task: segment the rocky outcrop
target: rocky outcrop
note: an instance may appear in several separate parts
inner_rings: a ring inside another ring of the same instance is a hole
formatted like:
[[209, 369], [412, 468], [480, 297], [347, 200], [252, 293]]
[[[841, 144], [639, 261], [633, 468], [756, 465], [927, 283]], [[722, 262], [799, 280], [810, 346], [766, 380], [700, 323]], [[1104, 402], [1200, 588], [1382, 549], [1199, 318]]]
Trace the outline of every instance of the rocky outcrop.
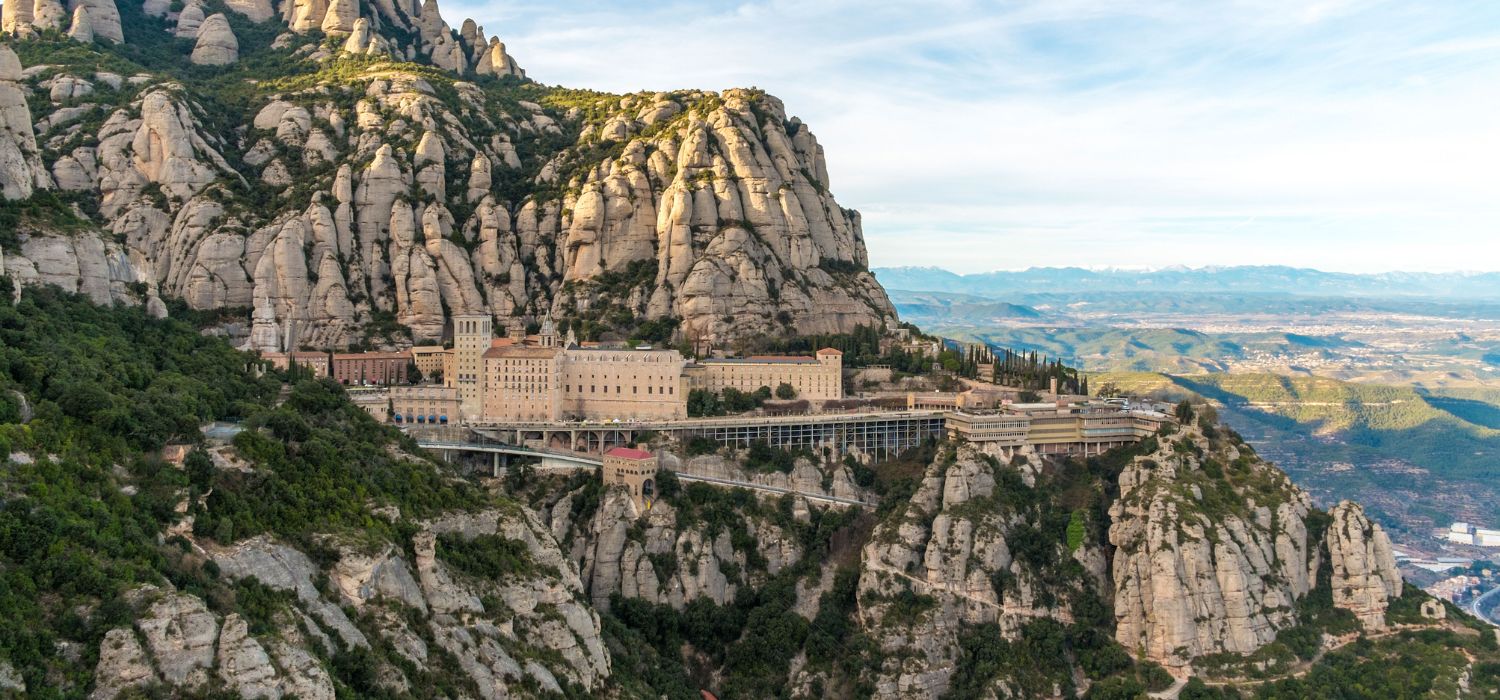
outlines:
[[[588, 583], [588, 592], [595, 607], [608, 609], [610, 596], [616, 593], [681, 609], [688, 601], [702, 597], [721, 605], [732, 601], [737, 591], [748, 582], [737, 574], [732, 580], [727, 571], [750, 572], [749, 553], [734, 548], [729, 530], [711, 531], [699, 524], [679, 523], [677, 509], [660, 500], [644, 513], [638, 514], [632, 501], [623, 490], [609, 490], [591, 523], [575, 539], [574, 555], [580, 557], [580, 570]], [[754, 527], [760, 537], [760, 551], [773, 553], [767, 559], [767, 572], [772, 573], [800, 558], [800, 546], [785, 533], [765, 522]], [[554, 509], [554, 529], [562, 525]]]
[[[1308, 592], [1317, 564], [1310, 552], [1305, 523], [1311, 502], [1283, 473], [1221, 438], [1209, 441], [1195, 426], [1186, 426], [1181, 434], [1152, 454], [1138, 457], [1120, 474], [1120, 497], [1111, 507], [1110, 542], [1116, 547], [1113, 562], [1116, 638], [1121, 644], [1181, 674], [1195, 657], [1222, 652], [1247, 654], [1272, 641], [1279, 630], [1296, 623], [1295, 603]], [[1235, 487], [1221, 475], [1211, 475], [1226, 469], [1235, 470]]]
[[88, 6], [80, 5], [73, 10], [71, 22], [68, 28], [67, 34], [70, 39], [83, 43], [93, 43], [96, 35], [94, 29], [93, 22]]
[[124, 39], [119, 12], [114, 0], [69, 0], [68, 9], [77, 18], [77, 9], [86, 7], [91, 27], [92, 36], [96, 39], [116, 43], [122, 43]]
[[142, 645], [132, 630], [122, 628], [110, 630], [106, 633], [100, 645], [98, 662], [95, 668], [95, 688], [90, 696], [91, 700], [112, 700], [128, 689], [146, 686], [159, 681]]
[[[454, 33], [431, 0], [414, 13], [382, 2], [295, 0], [279, 6], [290, 31], [277, 45], [295, 48], [301, 32], [332, 32], [347, 53], [429, 59], [453, 70], [452, 78], [382, 64], [334, 83], [257, 97], [252, 119], [194, 102], [172, 81], [133, 77], [101, 100], [88, 79], [42, 68], [33, 80], [59, 103], [32, 131], [23, 86], [11, 93], [12, 147], [0, 142], [0, 172], [10, 193], [22, 194], [20, 162], [31, 158], [33, 187], [55, 176], [61, 188], [99, 204], [94, 222], [122, 245], [141, 282], [159, 296], [181, 297], [196, 308], [247, 307], [259, 315], [260, 341], [337, 348], [360, 342], [399, 344], [439, 340], [452, 314], [486, 312], [495, 316], [675, 320], [681, 335], [723, 342], [763, 334], [844, 332], [895, 314], [867, 265], [858, 215], [833, 201], [821, 149], [809, 131], [774, 98], [752, 90], [600, 96], [569, 110], [514, 98], [505, 83], [471, 84], [455, 77], [468, 71], [521, 78], [523, 73], [497, 37], [485, 42], [477, 23]], [[175, 35], [194, 39], [193, 64], [230, 66], [242, 57], [226, 13], [205, 18], [201, 2], [189, 0], [175, 16]], [[74, 0], [102, 38], [110, 0]], [[246, 0], [229, 8], [252, 19], [271, 10], [262, 0]], [[307, 43], [299, 50], [310, 61], [325, 60], [332, 49]], [[371, 326], [387, 329], [383, 337], [366, 337]]]
[[[1004, 465], [970, 447], [945, 450], [927, 469], [908, 505], [876, 528], [863, 552], [858, 592], [860, 625], [878, 640], [887, 658], [876, 674], [876, 697], [894, 698], [938, 697], [948, 691], [960, 649], [960, 639], [975, 625], [994, 623], [1005, 638], [1018, 638], [1026, 624], [1040, 619], [1071, 623], [1070, 601], [1088, 587], [1096, 589], [1103, 587], [1102, 557], [1097, 542], [1087, 542], [1071, 554], [1058, 542], [1047, 554], [1048, 560], [1086, 562], [1093, 573], [1060, 586], [1031, 562], [1016, 559], [1006, 539], [1012, 536], [1033, 537], [1030, 523], [1038, 514], [1008, 505], [999, 489], [1021, 484], [1023, 465]], [[931, 600], [913, 615], [899, 608], [902, 600]]]
[[196, 34], [196, 43], [190, 59], [193, 64], [219, 66], [231, 64], [238, 60], [238, 42], [224, 14], [214, 14], [204, 19]]
[[51, 184], [40, 157], [25, 91], [18, 83], [22, 78], [22, 68], [18, 58], [11, 48], [0, 44], [0, 197], [7, 199], [23, 199], [29, 197], [34, 190], [47, 187]]
[[1396, 565], [1389, 538], [1382, 528], [1368, 519], [1359, 505], [1346, 500], [1341, 502], [1328, 513], [1332, 519], [1325, 538], [1331, 569], [1331, 589], [1335, 606], [1352, 611], [1368, 631], [1385, 628], [1385, 614], [1389, 600], [1402, 594], [1402, 577]]
[[481, 54], [475, 68], [476, 73], [482, 75], [511, 76], [524, 78], [525, 74], [512, 57], [507, 53], [505, 45], [498, 37], [492, 37], [490, 41]]
[[[335, 694], [331, 677], [315, 656], [295, 643], [308, 641], [288, 619], [273, 639], [252, 637], [247, 621], [236, 612], [224, 616], [222, 624], [199, 597], [143, 586], [128, 594], [139, 608], [134, 629], [112, 629], [101, 643], [91, 699], [110, 700], [130, 689], [159, 684], [177, 693], [195, 694], [221, 684], [239, 697], [276, 699], [293, 696], [310, 700], [332, 700]], [[310, 620], [307, 629], [318, 629]]]

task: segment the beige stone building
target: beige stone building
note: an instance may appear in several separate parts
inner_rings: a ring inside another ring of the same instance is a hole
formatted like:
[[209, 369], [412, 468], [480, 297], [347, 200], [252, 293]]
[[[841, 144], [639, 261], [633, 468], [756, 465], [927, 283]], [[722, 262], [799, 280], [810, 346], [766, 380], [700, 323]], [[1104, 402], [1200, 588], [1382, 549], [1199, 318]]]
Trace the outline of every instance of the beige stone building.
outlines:
[[293, 362], [302, 367], [310, 369], [316, 377], [325, 377], [330, 376], [330, 354], [325, 352], [265, 352], [262, 356], [271, 362], [272, 366], [280, 370], [286, 370]]
[[617, 447], [605, 452], [602, 461], [602, 477], [605, 487], [620, 486], [626, 487], [639, 512], [648, 509], [656, 496], [655, 476], [660, 466], [656, 455], [648, 451], [626, 447]]
[[445, 369], [444, 385], [458, 390], [460, 401], [460, 416], [475, 417], [481, 414], [484, 405], [483, 354], [489, 350], [493, 336], [493, 323], [490, 315], [474, 314], [454, 316], [454, 343], [451, 368]]
[[419, 385], [417, 386], [398, 386], [389, 388], [390, 419], [397, 424], [408, 425], [435, 425], [456, 424], [460, 413], [461, 400], [458, 388], [433, 385]]
[[444, 371], [445, 357], [452, 351], [439, 345], [431, 346], [415, 346], [410, 349], [412, 362], [425, 378], [430, 378]]
[[485, 352], [485, 397], [482, 420], [494, 422], [524, 421], [673, 419], [686, 417], [686, 398], [683, 386], [684, 359], [674, 350], [591, 349], [553, 345], [551, 336], [544, 334], [541, 347], [502, 343]]
[[748, 394], [764, 386], [774, 390], [782, 383], [788, 383], [796, 392], [796, 398], [812, 401], [834, 400], [843, 398], [842, 367], [842, 352], [826, 347], [811, 356], [754, 356], [747, 358], [705, 359], [688, 366], [685, 372], [689, 388], [720, 392], [727, 388], [733, 388]]
[[559, 370], [561, 349], [554, 347], [529, 347], [506, 344], [492, 347], [484, 353], [484, 401], [480, 419], [488, 421], [554, 421], [560, 419]]

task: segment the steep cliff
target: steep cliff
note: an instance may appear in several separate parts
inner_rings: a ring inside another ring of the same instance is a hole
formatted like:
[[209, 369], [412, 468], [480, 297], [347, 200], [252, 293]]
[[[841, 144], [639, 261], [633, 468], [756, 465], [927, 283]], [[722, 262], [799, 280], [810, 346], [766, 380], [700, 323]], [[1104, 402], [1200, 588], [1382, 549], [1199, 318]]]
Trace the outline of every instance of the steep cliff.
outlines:
[[[822, 149], [808, 129], [775, 98], [755, 90], [614, 95], [550, 88], [529, 81], [502, 44], [469, 21], [457, 32], [444, 22], [434, 1], [419, 8], [356, 0], [267, 3], [188, 3], [179, 10], [98, 0], [86, 5], [97, 37], [106, 5], [122, 18], [128, 42], [78, 45], [29, 28], [35, 13], [7, 13], [7, 27], [27, 69], [0, 53], [0, 183], [9, 199], [54, 186], [128, 261], [111, 282], [143, 284], [147, 294], [182, 298], [193, 308], [249, 308], [261, 329], [254, 337], [264, 346], [400, 343], [441, 338], [446, 318], [465, 312], [536, 318], [550, 311], [589, 338], [612, 332], [627, 337], [653, 319], [652, 334], [734, 339], [772, 332], [833, 333], [895, 315], [883, 291], [869, 273], [858, 214], [834, 201]], [[4, 264], [26, 283], [60, 277], [68, 266], [40, 262], [14, 244]], [[34, 226], [21, 234], [23, 242], [55, 233]]]
[[[1310, 499], [1281, 472], [1221, 428], [1189, 422], [1178, 432], [1155, 439], [1155, 451], [1134, 457], [1119, 476], [1120, 497], [1111, 507], [1116, 639], [1180, 674], [1187, 674], [1194, 659], [1220, 654], [1250, 655], [1278, 638], [1277, 633], [1308, 621], [1305, 604], [1311, 593], [1331, 597], [1333, 606], [1352, 612], [1366, 630], [1380, 630], [1388, 600], [1402, 594], [1402, 581], [1390, 551], [1389, 538], [1355, 504], [1343, 502], [1328, 515], [1313, 510]], [[1320, 574], [1331, 567], [1331, 578]]]

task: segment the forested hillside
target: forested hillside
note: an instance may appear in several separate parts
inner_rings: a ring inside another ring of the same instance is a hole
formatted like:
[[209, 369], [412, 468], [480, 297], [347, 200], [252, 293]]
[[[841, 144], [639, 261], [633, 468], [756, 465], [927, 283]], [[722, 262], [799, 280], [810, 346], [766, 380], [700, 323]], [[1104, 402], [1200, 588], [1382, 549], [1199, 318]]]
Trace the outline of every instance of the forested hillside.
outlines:
[[[1354, 686], [1353, 697], [1450, 696], [1460, 688], [1483, 697], [1500, 685], [1494, 635], [1453, 608], [1441, 624], [1416, 613], [1424, 595], [1400, 586], [1383, 533], [1349, 502], [1324, 513], [1234, 435], [1184, 409], [1184, 430], [1085, 461], [1019, 457], [1006, 463], [964, 445], [937, 443], [899, 459], [869, 464], [764, 448], [741, 454], [712, 445], [656, 445], [671, 460], [703, 460], [751, 479], [880, 501], [870, 513], [660, 477], [661, 500], [645, 512], [590, 473], [546, 477], [522, 468], [482, 487], [426, 458], [400, 433], [375, 423], [333, 384], [279, 374], [181, 320], [153, 319], [142, 307], [97, 307], [81, 296], [33, 286], [16, 301], [0, 293], [0, 438], [5, 455], [0, 540], [0, 687], [27, 697], [696, 697], [700, 688], [735, 697], [1134, 697], [1191, 676], [1183, 697], [1221, 697], [1233, 684], [1260, 698], [1305, 697]], [[1154, 581], [1156, 560], [1219, 572], [1209, 579]], [[243, 429], [226, 444], [205, 438], [199, 426], [216, 419]], [[170, 445], [189, 446], [181, 464], [165, 460]], [[1196, 616], [1172, 602], [1208, 601]]]

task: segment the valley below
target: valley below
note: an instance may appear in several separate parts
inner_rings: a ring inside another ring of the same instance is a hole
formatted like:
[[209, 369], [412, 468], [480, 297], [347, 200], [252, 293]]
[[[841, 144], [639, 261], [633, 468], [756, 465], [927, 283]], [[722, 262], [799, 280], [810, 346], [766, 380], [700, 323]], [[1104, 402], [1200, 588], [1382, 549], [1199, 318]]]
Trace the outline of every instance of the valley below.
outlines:
[[[1393, 539], [1420, 552], [1455, 554], [1433, 535], [1453, 522], [1500, 524], [1500, 302], [1464, 294], [1445, 297], [1302, 296], [1269, 284], [1266, 291], [1231, 290], [1225, 281], [1219, 290], [1038, 292], [1009, 287], [984, 292], [984, 285], [968, 285], [974, 292], [889, 290], [901, 315], [945, 337], [1056, 358], [1090, 373], [1091, 386], [1174, 400], [1196, 396], [1214, 401], [1224, 420], [1325, 506], [1346, 498], [1360, 500], [1392, 533]], [[887, 287], [904, 274], [876, 271]]]

